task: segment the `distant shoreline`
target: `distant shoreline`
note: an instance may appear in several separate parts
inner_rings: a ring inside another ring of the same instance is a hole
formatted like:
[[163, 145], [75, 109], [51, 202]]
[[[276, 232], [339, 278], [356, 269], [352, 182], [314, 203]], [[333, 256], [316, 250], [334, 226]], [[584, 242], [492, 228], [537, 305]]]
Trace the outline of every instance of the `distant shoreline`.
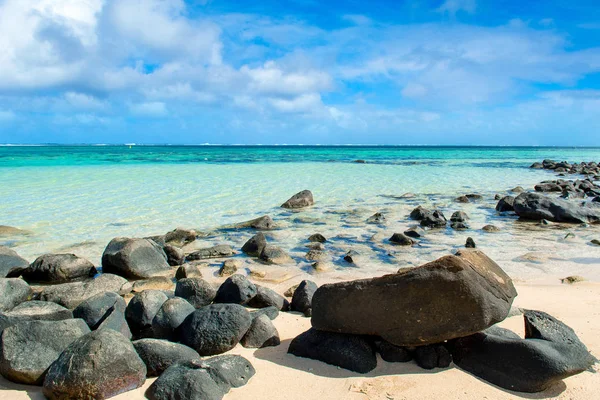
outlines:
[[357, 147], [366, 148], [434, 148], [441, 149], [445, 148], [452, 149], [470, 148], [485, 149], [600, 149], [600, 146], [596, 146], [540, 145], [450, 145], [428, 144], [322, 144], [212, 144], [208, 143], [200, 144], [176, 144], [160, 143], [154, 144], [144, 143], [140, 144], [136, 143], [113, 143], [109, 144], [99, 143], [92, 143], [88, 144], [82, 143], [67, 144], [53, 143], [31, 144], [24, 144], [2, 143], [0, 147], [105, 147], [209, 147], [265, 147], [263, 148], [275, 147], [335, 148]]

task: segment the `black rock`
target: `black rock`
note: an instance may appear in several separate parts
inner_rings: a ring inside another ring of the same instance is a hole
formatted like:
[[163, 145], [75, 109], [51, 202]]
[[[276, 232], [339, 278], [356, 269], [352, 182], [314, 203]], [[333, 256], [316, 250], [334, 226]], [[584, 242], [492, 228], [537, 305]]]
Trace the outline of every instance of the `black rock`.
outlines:
[[119, 333], [110, 329], [99, 329], [79, 338], [69, 345], [56, 361], [50, 367], [45, 377], [43, 392], [46, 397], [51, 400], [74, 399], [105, 399], [138, 388], [144, 384], [146, 376], [146, 367], [129, 340]]
[[432, 344], [434, 345], [420, 346], [415, 349], [413, 353], [414, 358], [417, 364], [421, 367], [428, 370], [436, 368], [446, 368], [452, 363], [452, 356], [446, 347], [441, 344]]
[[249, 300], [248, 305], [254, 308], [265, 308], [271, 306], [275, 307], [281, 311], [288, 311], [290, 305], [288, 301], [282, 296], [277, 293], [271, 289], [262, 286], [256, 285], [256, 295]]
[[212, 303], [217, 293], [214, 287], [208, 282], [200, 278], [185, 278], [177, 281], [175, 292], [175, 296], [180, 297], [188, 301], [190, 304], [196, 308], [202, 307]]
[[165, 340], [151, 339], [141, 339], [133, 342], [134, 348], [146, 366], [147, 370], [147, 377], [159, 376], [168, 368], [172, 365], [178, 363], [183, 363], [195, 360], [200, 360], [200, 356], [196, 351], [185, 345], [170, 342]]
[[421, 206], [418, 206], [411, 212], [409, 216], [411, 219], [419, 221], [425, 218], [425, 216], [431, 213], [431, 211]]
[[178, 334], [178, 330], [183, 321], [196, 309], [189, 302], [179, 297], [174, 297], [164, 302], [152, 321], [152, 325], [153, 337], [159, 339], [164, 339], [172, 341], [177, 341], [179, 336]]
[[253, 318], [250, 328], [248, 330], [241, 340], [242, 345], [247, 348], [260, 348], [272, 346], [278, 346], [280, 343], [279, 333], [268, 316], [263, 314]]
[[261, 231], [251, 238], [243, 245], [242, 250], [245, 253], [250, 256], [258, 257], [266, 246], [267, 242], [265, 235]]
[[317, 285], [313, 282], [308, 280], [303, 280], [299, 285], [294, 292], [291, 303], [290, 307], [291, 311], [297, 311], [302, 313], [306, 316], [310, 316], [312, 309], [312, 300], [313, 296], [317, 289]]
[[455, 211], [451, 216], [450, 221], [453, 222], [464, 222], [468, 220], [469, 220], [468, 214], [462, 211]]
[[452, 222], [451, 224], [451, 228], [455, 230], [465, 230], [469, 229], [469, 225], [464, 222]]
[[277, 265], [294, 263], [292, 259], [287, 252], [279, 247], [272, 245], [266, 245], [263, 249], [259, 256], [259, 260], [266, 264]]
[[16, 278], [0, 278], [0, 311], [10, 311], [19, 304], [28, 300], [33, 296], [33, 291], [29, 285], [24, 280]]
[[242, 338], [252, 323], [252, 318], [248, 312], [243, 306], [236, 304], [214, 304], [199, 309], [189, 315], [181, 325], [179, 330], [182, 343], [193, 348], [202, 356], [221, 354], [232, 349]]
[[308, 241], [311, 242], [325, 243], [327, 240], [322, 234], [318, 233], [309, 236]]
[[74, 317], [83, 319], [89, 327], [93, 330], [97, 329], [101, 323], [105, 320], [107, 316], [113, 309], [124, 313], [127, 305], [124, 299], [114, 292], [104, 292], [91, 297], [80, 304], [73, 310]]
[[420, 223], [422, 227], [437, 228], [441, 228], [446, 226], [447, 222], [446, 218], [441, 211], [435, 210], [426, 214]]
[[515, 197], [511, 196], [506, 196], [499, 200], [497, 204], [495, 209], [500, 212], [510, 212], [514, 211], [514, 207]]
[[373, 215], [366, 220], [366, 223], [371, 224], [385, 224], [386, 220], [386, 219], [383, 213], [379, 212]]
[[223, 303], [246, 304], [257, 294], [257, 287], [244, 276], [239, 274], [235, 274], [225, 280], [218, 290], [214, 299], [214, 303]]
[[183, 264], [185, 260], [185, 255], [184, 251], [180, 248], [175, 246], [170, 245], [166, 245], [162, 247], [167, 259], [167, 261], [170, 266], [178, 266]]
[[414, 244], [414, 240], [407, 236], [401, 233], [394, 233], [390, 239], [388, 240], [392, 243], [398, 245], [406, 246], [410, 246]]
[[553, 198], [535, 193], [522, 193], [515, 199], [514, 206], [515, 211], [520, 218], [527, 219], [538, 220], [545, 219], [555, 222], [578, 223], [596, 223], [600, 222], [600, 210], [590, 207], [585, 207], [578, 204], [563, 199]]
[[296, 194], [289, 199], [284, 203], [280, 206], [283, 208], [293, 209], [306, 207], [314, 205], [314, 200], [311, 191], [305, 190]]
[[21, 272], [22, 277], [28, 282], [33, 283], [63, 283], [86, 278], [92, 277], [96, 275], [97, 271], [93, 264], [86, 259], [78, 257], [73, 254], [46, 254], [39, 257], [28, 267]]
[[320, 331], [312, 328], [293, 339], [287, 352], [296, 356], [317, 360], [346, 369], [360, 373], [366, 373], [374, 369], [377, 365], [377, 360], [374, 348], [369, 338], [362, 336]]
[[23, 258], [18, 255], [15, 251], [9, 248], [4, 246], [0, 246], [0, 279], [8, 276], [12, 277], [16, 277], [20, 276], [21, 271], [28, 267], [29, 267], [29, 262]]
[[164, 303], [168, 298], [166, 294], [158, 290], [145, 290], [132, 298], [127, 306], [125, 314], [129, 326], [134, 338], [140, 338], [153, 337], [152, 322], [154, 318]]
[[255, 374], [255, 370], [250, 362], [242, 356], [236, 355], [223, 355], [204, 360], [202, 364], [210, 373], [217, 382], [223, 383], [229, 385], [230, 387], [237, 388], [244, 386]]
[[169, 271], [170, 267], [167, 261], [167, 257], [162, 248], [155, 242], [149, 239], [133, 239], [120, 237], [113, 239], [107, 246], [102, 256], [102, 268], [104, 273], [110, 273], [122, 276], [129, 279], [145, 279]]
[[381, 356], [384, 361], [391, 362], [407, 362], [412, 360], [412, 356], [410, 351], [406, 348], [394, 345], [384, 340], [375, 340], [374, 345], [376, 350]]
[[198, 250], [188, 255], [186, 258], [187, 261], [191, 261], [207, 259], [218, 258], [229, 257], [235, 254], [234, 250], [228, 245], [217, 245], [212, 247]]
[[50, 366], [69, 345], [78, 338], [90, 332], [85, 322], [79, 319], [72, 319], [60, 321], [24, 321], [5, 329], [2, 334], [2, 339], [0, 345], [0, 373], [6, 378], [14, 382], [35, 385], [42, 385], [46, 371]]
[[471, 237], [468, 237], [466, 241], [465, 246], [467, 248], [476, 248], [476, 245], [474, 241]]
[[412, 227], [405, 231], [404, 230], [404, 235], [405, 235], [412, 238], [420, 238], [424, 236], [425, 236], [425, 230], [419, 227]]

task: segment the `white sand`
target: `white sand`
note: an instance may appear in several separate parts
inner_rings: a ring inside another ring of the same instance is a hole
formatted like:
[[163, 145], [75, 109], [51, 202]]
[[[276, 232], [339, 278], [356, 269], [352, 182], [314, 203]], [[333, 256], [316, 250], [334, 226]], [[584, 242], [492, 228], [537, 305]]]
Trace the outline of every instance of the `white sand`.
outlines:
[[[277, 347], [255, 350], [236, 347], [231, 353], [242, 355], [251, 361], [257, 372], [246, 386], [233, 390], [225, 396], [226, 400], [279, 399], [285, 400], [328, 399], [396, 399], [514, 399], [519, 398], [538, 399], [547, 398], [570, 399], [590, 399], [599, 398], [600, 388], [600, 375], [588, 372], [572, 377], [542, 393], [532, 394], [510, 392], [488, 384], [452, 366], [448, 369], [428, 371], [419, 368], [414, 362], [395, 364], [380, 360], [377, 368], [369, 374], [361, 375], [313, 360], [298, 358], [286, 353], [291, 339], [310, 327], [310, 319], [291, 313], [282, 313], [275, 321], [283, 343]], [[514, 303], [519, 307], [543, 310], [558, 318], [573, 328], [595, 356], [600, 355], [600, 284], [584, 282], [573, 285], [547, 285], [517, 284], [519, 296]], [[43, 399], [41, 388], [14, 384], [0, 377], [0, 400]], [[147, 380], [143, 388], [122, 394], [114, 399], [127, 400], [144, 399], [143, 392], [154, 380]], [[522, 334], [523, 330], [522, 316], [508, 318], [501, 325]]]

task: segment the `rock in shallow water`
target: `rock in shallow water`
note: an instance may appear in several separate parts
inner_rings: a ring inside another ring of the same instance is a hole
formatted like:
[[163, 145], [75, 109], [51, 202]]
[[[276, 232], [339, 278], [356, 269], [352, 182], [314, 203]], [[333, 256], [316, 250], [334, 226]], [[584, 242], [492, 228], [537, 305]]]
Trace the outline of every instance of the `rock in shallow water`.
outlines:
[[398, 346], [417, 346], [439, 343], [449, 339], [468, 335], [486, 328], [506, 318], [516, 293], [511, 280], [498, 265], [478, 250], [461, 250], [455, 255], [446, 256], [425, 265], [397, 274], [362, 280], [324, 285], [317, 290], [312, 299], [312, 327], [322, 330], [356, 334], [376, 335]]
[[283, 208], [293, 209], [302, 208], [314, 205], [313, 193], [309, 190], [303, 190], [293, 196], [280, 206]]
[[266, 264], [277, 265], [286, 264], [290, 264], [294, 262], [292, 258], [282, 249], [276, 246], [270, 245], [266, 245], [263, 249], [259, 257], [262, 262]]
[[535, 193], [522, 193], [514, 200], [514, 209], [518, 216], [525, 219], [540, 220], [545, 219], [555, 222], [578, 223], [596, 223], [600, 222], [600, 210], [590, 207], [582, 206], [578, 203], [542, 195]]
[[251, 238], [243, 245], [242, 250], [245, 253], [250, 256], [258, 257], [261, 253], [263, 249], [267, 246], [267, 241], [265, 236], [263, 233], [259, 232]]
[[228, 245], [217, 245], [212, 247], [198, 250], [188, 255], [186, 258], [187, 261], [191, 261], [208, 259], [215, 258], [220, 258], [233, 256], [236, 252]]

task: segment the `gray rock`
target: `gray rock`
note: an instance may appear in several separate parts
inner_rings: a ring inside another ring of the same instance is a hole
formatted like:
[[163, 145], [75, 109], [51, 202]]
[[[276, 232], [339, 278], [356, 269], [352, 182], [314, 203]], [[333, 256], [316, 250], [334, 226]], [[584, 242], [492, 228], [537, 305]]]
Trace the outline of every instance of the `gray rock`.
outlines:
[[321, 361], [336, 366], [363, 374], [372, 371], [377, 365], [377, 360], [375, 351], [369, 338], [362, 336], [320, 331], [312, 328], [293, 339], [287, 352], [299, 357], [308, 358]]
[[175, 246], [170, 245], [166, 245], [162, 247], [167, 259], [167, 263], [171, 266], [178, 266], [182, 265], [185, 261], [185, 255], [184, 251], [180, 248]]
[[180, 279], [177, 283], [175, 291], [175, 295], [188, 301], [194, 308], [199, 308], [207, 305], [213, 302], [217, 293], [214, 287], [208, 282], [200, 278], [187, 278], [183, 279]]
[[450, 221], [453, 222], [464, 222], [470, 219], [466, 212], [460, 211], [455, 211], [451, 216]]
[[8, 328], [3, 331], [0, 343], [0, 373], [6, 378], [14, 382], [41, 386], [47, 369], [72, 342], [90, 331], [85, 322], [79, 319], [72, 319], [60, 321], [24, 321]]
[[146, 366], [147, 370], [147, 377], [159, 376], [168, 368], [173, 364], [189, 362], [195, 360], [200, 360], [199, 354], [194, 350], [184, 345], [163, 340], [153, 339], [141, 339], [133, 342], [134, 348]]
[[126, 308], [126, 301], [120, 296], [113, 292], [104, 292], [91, 297], [82, 302], [73, 310], [73, 314], [76, 318], [80, 318], [84, 320], [91, 330], [96, 330], [103, 327], [115, 330], [121, 333], [128, 338], [132, 336], [124, 316]]
[[24, 280], [16, 278], [0, 278], [0, 311], [9, 311], [21, 303], [31, 299], [33, 292], [31, 288]]
[[249, 348], [260, 348], [274, 346], [278, 346], [280, 343], [279, 333], [268, 316], [263, 314], [253, 318], [251, 325], [241, 341], [242, 346]]
[[202, 363], [204, 368], [206, 368], [216, 381], [234, 388], [238, 388], [244, 386], [255, 373], [255, 371], [251, 363], [243, 357], [238, 355], [223, 355], [204, 360]]
[[308, 241], [310, 242], [325, 243], [327, 240], [323, 235], [319, 233], [316, 233], [310, 236], [309, 235]]
[[265, 308], [271, 306], [275, 307], [281, 311], [288, 311], [290, 306], [288, 301], [282, 296], [277, 293], [273, 290], [256, 284], [256, 295], [251, 298], [248, 303], [249, 306], [255, 308]]
[[105, 273], [93, 279], [81, 282], [73, 282], [49, 286], [44, 288], [40, 295], [40, 300], [54, 302], [72, 310], [87, 299], [101, 293], [108, 292], [114, 292], [121, 295], [127, 294], [131, 292], [132, 286], [127, 280], [119, 276]]
[[180, 248], [186, 245], [195, 241], [197, 236], [197, 232], [195, 230], [191, 230], [182, 228], [176, 228], [176, 229], [167, 233], [164, 237], [165, 243], [170, 245], [175, 246]]
[[262, 308], [251, 312], [252, 319], [256, 318], [261, 315], [265, 315], [269, 317], [269, 319], [274, 320], [278, 317], [279, 313], [279, 311], [277, 307], [273, 306], [269, 306], [269, 307]]
[[514, 207], [515, 197], [511, 196], [506, 196], [499, 200], [497, 204], [495, 209], [500, 212], [510, 212], [514, 211]]
[[476, 245], [474, 240], [470, 237], [468, 237], [466, 241], [465, 246], [467, 248], [476, 248]]
[[312, 312], [312, 302], [313, 296], [317, 290], [317, 286], [314, 282], [307, 280], [303, 280], [298, 286], [295, 290], [293, 295], [292, 300], [290, 307], [291, 310], [301, 312], [306, 316], [310, 316]]
[[235, 274], [225, 280], [218, 290], [214, 299], [214, 303], [223, 303], [246, 304], [257, 294], [257, 287], [244, 276], [239, 274]]
[[383, 213], [379, 212], [373, 215], [366, 220], [366, 223], [371, 224], [385, 224], [386, 220], [386, 219]]
[[267, 242], [265, 235], [263, 233], [259, 232], [247, 241], [242, 248], [243, 252], [250, 256], [258, 257], [266, 246]]
[[446, 256], [425, 265], [396, 274], [375, 278], [324, 285], [317, 290], [312, 299], [312, 327], [321, 330], [357, 334], [376, 335], [393, 344], [400, 346], [416, 346], [439, 343], [453, 338], [465, 336], [482, 330], [506, 318], [516, 293], [511, 280], [498, 265], [478, 250], [459, 250], [456, 255]]
[[272, 230], [276, 228], [276, 225], [270, 216], [266, 215], [261, 217], [247, 221], [226, 226], [221, 229], [246, 229], [267, 230]]
[[450, 226], [451, 226], [452, 229], [457, 230], [466, 230], [470, 228], [468, 224], [464, 222], [452, 222]]
[[388, 240], [392, 243], [397, 245], [408, 246], [415, 244], [415, 241], [409, 237], [401, 233], [394, 233], [390, 239]]
[[293, 196], [280, 206], [280, 207], [291, 209], [303, 208], [305, 207], [312, 206], [314, 203], [312, 192], [308, 190], [303, 190]]
[[29, 262], [23, 258], [18, 255], [15, 251], [9, 248], [4, 246], [0, 246], [0, 279], [9, 276], [14, 277], [19, 276], [21, 271], [29, 266]]
[[179, 267], [176, 272], [175, 276], [176, 280], [188, 278], [201, 278], [203, 277], [202, 273], [197, 265], [191, 264], [184, 264]]
[[227, 245], [217, 245], [212, 247], [198, 250], [188, 255], [186, 259], [188, 261], [202, 260], [206, 259], [217, 258], [229, 257], [235, 254], [231, 246]]
[[10, 311], [3, 314], [14, 321], [38, 320], [55, 321], [65, 320], [73, 318], [73, 313], [69, 310], [55, 303], [40, 301], [29, 301], [19, 304]]
[[51, 365], [44, 380], [43, 393], [49, 400], [70, 399], [106, 399], [137, 388], [144, 384], [146, 376], [146, 367], [129, 340], [119, 333], [110, 329], [99, 329], [79, 338], [69, 345], [56, 361]]
[[493, 225], [484, 225], [486, 226], [482, 227], [482, 230], [489, 233], [495, 233], [500, 232], [500, 229], [497, 227]]
[[527, 219], [537, 220], [546, 219], [553, 222], [578, 223], [596, 223], [600, 222], [600, 210], [589, 207], [585, 207], [569, 201], [556, 198], [552, 198], [535, 193], [522, 193], [515, 199], [514, 206], [515, 211], [520, 218]]
[[28, 267], [21, 272], [22, 277], [28, 282], [33, 283], [63, 283], [92, 277], [97, 274], [97, 270], [92, 263], [85, 259], [72, 254], [46, 254], [39, 257]]
[[263, 249], [259, 257], [261, 261], [267, 264], [273, 264], [277, 265], [293, 263], [293, 259], [282, 249], [276, 246], [270, 245], [266, 245]]
[[563, 191], [561, 186], [557, 184], [552, 182], [547, 182], [549, 183], [541, 183], [537, 185], [534, 186], [534, 189], [538, 192], [559, 192]]
[[235, 274], [240, 266], [241, 266], [241, 262], [238, 260], [228, 259], [230, 260], [225, 260], [219, 271], [219, 276], [229, 276]]
[[412, 238], [420, 238], [424, 236], [425, 236], [425, 230], [419, 227], [412, 227], [405, 231], [404, 230], [404, 235], [405, 235]]
[[176, 399], [195, 400], [221, 400], [230, 388], [215, 381], [207, 369], [202, 368], [202, 362], [198, 361], [193, 361], [179, 364], [175, 364], [168, 368], [150, 387], [145, 395], [151, 400], [172, 400]]
[[409, 218], [415, 220], [419, 221], [424, 219], [427, 215], [431, 213], [431, 211], [421, 206], [419, 206], [414, 209], [410, 212]]
[[102, 268], [104, 273], [110, 273], [122, 276], [129, 279], [143, 279], [168, 272], [170, 267], [167, 261], [167, 257], [161, 247], [153, 241], [148, 239], [133, 239], [120, 237], [112, 240], [107, 246], [102, 256]]
[[127, 321], [134, 338], [144, 338], [153, 336], [152, 325], [152, 321], [162, 306], [168, 298], [162, 291], [156, 290], [148, 290], [135, 295], [130, 301], [126, 308], [125, 315]]
[[441, 228], [446, 226], [447, 221], [444, 215], [441, 211], [435, 210], [428, 213], [422, 218], [420, 223], [422, 227], [435, 228]]
[[177, 341], [179, 336], [177, 331], [183, 322], [195, 309], [189, 302], [179, 297], [174, 297], [164, 302], [152, 321], [152, 327], [153, 337], [159, 339], [164, 339], [172, 341]]
[[252, 322], [252, 318], [248, 312], [243, 306], [236, 304], [214, 304], [198, 309], [187, 317], [180, 327], [180, 334], [182, 343], [194, 349], [202, 356], [214, 355], [223, 353], [230, 350], [237, 345], [249, 328]]

